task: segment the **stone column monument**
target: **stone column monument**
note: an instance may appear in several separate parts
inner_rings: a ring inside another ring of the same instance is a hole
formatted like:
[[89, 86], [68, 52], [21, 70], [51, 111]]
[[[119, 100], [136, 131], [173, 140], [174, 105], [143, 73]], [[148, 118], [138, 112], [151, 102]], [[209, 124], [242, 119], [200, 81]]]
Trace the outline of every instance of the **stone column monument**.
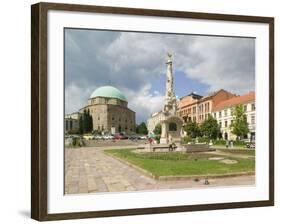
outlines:
[[165, 112], [169, 112], [173, 114], [174, 116], [176, 113], [177, 105], [176, 98], [174, 92], [173, 80], [172, 61], [172, 56], [169, 52], [168, 54], [168, 58], [166, 63], [167, 67], [166, 78], [166, 89], [165, 100], [165, 104], [163, 109]]
[[181, 118], [177, 114], [177, 103], [174, 91], [173, 79], [172, 60], [172, 56], [169, 52], [166, 64], [167, 65], [166, 80], [166, 88], [165, 101], [163, 109], [163, 113], [165, 118], [161, 121], [161, 125], [162, 131], [160, 140], [160, 144], [169, 144], [177, 142], [180, 142], [182, 131], [182, 126], [183, 122]]

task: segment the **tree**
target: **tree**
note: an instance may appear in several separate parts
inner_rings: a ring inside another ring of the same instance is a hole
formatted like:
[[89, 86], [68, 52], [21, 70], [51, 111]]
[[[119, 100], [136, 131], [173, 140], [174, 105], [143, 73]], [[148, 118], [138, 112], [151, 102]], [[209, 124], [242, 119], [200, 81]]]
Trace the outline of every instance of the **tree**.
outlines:
[[87, 110], [84, 110], [83, 113], [82, 117], [83, 115], [83, 132], [86, 133], [88, 132], [89, 126], [88, 114]]
[[194, 138], [199, 137], [201, 135], [199, 126], [198, 125], [196, 122], [189, 121], [189, 123], [188, 121], [184, 127], [184, 130], [187, 134], [189, 137]]
[[91, 115], [89, 115], [89, 132], [92, 132], [93, 130], [93, 119]]
[[140, 134], [144, 134], [144, 135], [148, 134], [148, 131], [145, 123], [143, 122], [141, 123], [138, 125], [137, 125], [136, 129], [136, 133]]
[[161, 125], [159, 122], [155, 127], [153, 131], [155, 135], [161, 135], [162, 130]]
[[83, 123], [83, 119], [81, 115], [79, 118], [79, 134], [83, 134], [84, 132]]
[[234, 111], [233, 114], [234, 118], [233, 122], [230, 126], [231, 128], [231, 132], [236, 135], [239, 139], [244, 137], [244, 136], [248, 134], [249, 130], [248, 125], [246, 114], [245, 114], [243, 105], [241, 104], [237, 106], [236, 106]]
[[79, 119], [79, 133], [81, 134], [85, 133], [89, 133], [92, 132], [93, 128], [93, 125], [92, 121], [93, 123], [92, 116], [90, 114], [89, 109], [87, 110], [85, 109]]
[[211, 139], [217, 139], [217, 136], [218, 138], [220, 132], [220, 128], [218, 124], [216, 119], [211, 116], [209, 116], [209, 118], [202, 123], [200, 127], [201, 131], [202, 134], [207, 137]]

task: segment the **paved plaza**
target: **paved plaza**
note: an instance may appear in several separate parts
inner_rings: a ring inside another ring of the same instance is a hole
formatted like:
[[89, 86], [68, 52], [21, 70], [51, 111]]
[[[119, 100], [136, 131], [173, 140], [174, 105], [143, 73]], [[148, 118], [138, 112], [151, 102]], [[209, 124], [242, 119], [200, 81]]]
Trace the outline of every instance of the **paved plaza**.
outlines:
[[144, 174], [140, 171], [112, 157], [105, 154], [104, 152], [105, 148], [99, 147], [84, 147], [80, 148], [65, 148], [65, 194], [72, 194], [84, 193], [105, 192], [135, 191], [144, 190], [169, 189], [203, 187], [225, 186], [242, 185], [251, 185], [255, 183], [255, 179], [254, 175], [212, 179], [209, 179], [210, 185], [204, 185], [204, 180], [200, 180], [196, 182], [193, 180], [174, 180], [172, 181], [156, 180]]

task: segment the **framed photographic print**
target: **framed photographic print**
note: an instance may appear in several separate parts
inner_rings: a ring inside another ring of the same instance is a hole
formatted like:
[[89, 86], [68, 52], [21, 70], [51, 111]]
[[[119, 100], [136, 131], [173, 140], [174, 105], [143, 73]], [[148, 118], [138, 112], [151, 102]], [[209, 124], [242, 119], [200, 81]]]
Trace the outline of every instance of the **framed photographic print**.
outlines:
[[126, 8], [48, 3], [32, 4], [32, 67], [32, 170], [32, 218], [42, 221], [51, 220], [131, 215], [266, 206], [274, 205], [274, 18], [264, 17]]

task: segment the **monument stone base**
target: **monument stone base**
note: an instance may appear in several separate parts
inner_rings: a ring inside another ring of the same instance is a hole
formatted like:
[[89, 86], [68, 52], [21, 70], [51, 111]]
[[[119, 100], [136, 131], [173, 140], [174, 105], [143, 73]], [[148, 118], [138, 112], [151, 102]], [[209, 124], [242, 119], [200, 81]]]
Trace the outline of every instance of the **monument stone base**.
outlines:
[[168, 139], [166, 138], [160, 138], [160, 144], [168, 144]]

